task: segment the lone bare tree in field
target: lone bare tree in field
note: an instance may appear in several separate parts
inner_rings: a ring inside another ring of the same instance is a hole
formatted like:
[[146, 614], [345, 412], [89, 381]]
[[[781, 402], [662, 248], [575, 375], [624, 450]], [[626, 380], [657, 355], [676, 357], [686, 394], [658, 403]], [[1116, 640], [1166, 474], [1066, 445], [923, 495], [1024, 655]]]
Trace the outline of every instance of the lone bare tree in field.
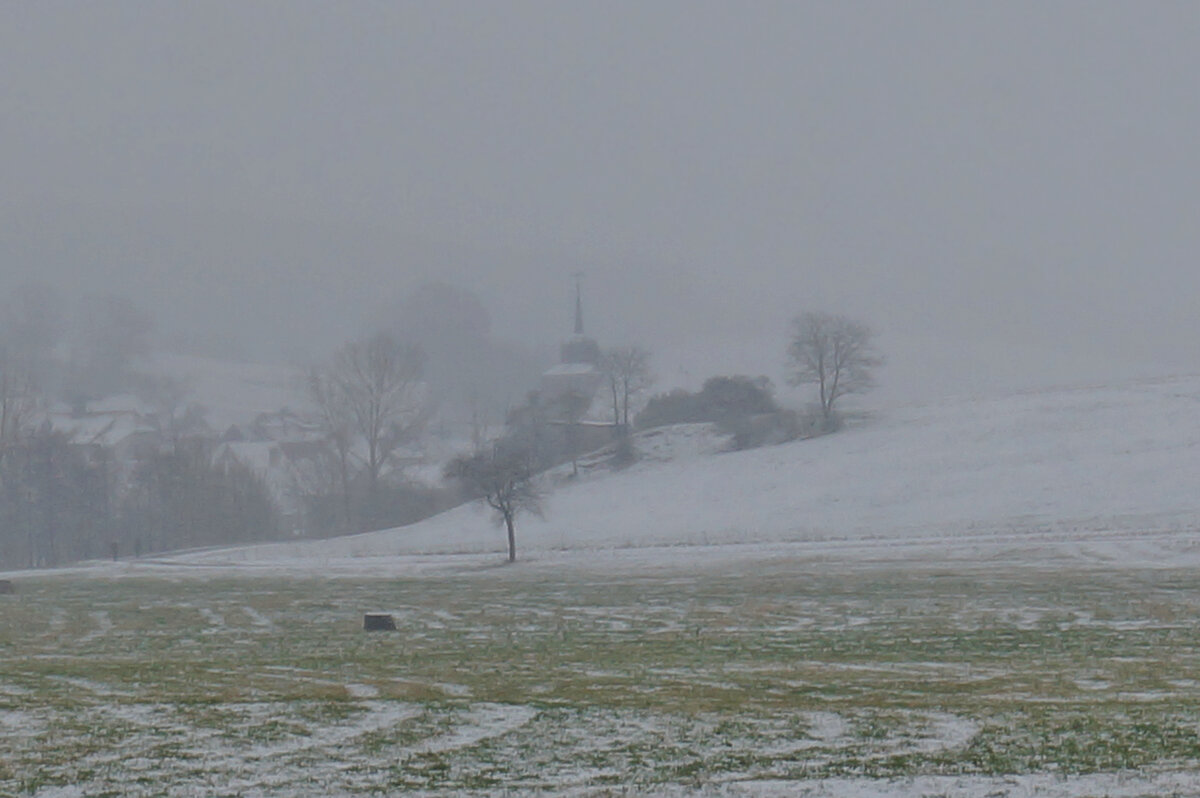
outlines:
[[650, 353], [641, 347], [633, 345], [609, 349], [602, 354], [601, 368], [610, 388], [614, 418], [614, 424], [628, 429], [630, 421], [630, 410], [633, 399], [648, 388], [653, 382], [653, 376], [649, 367]]
[[845, 394], [865, 392], [875, 385], [873, 369], [883, 364], [884, 360], [873, 347], [874, 333], [866, 325], [843, 316], [823, 313], [805, 312], [793, 320], [791, 341], [787, 352], [793, 370], [788, 381], [793, 385], [814, 383], [818, 385], [821, 408], [824, 419], [828, 421], [833, 417], [836, 401]]
[[457, 481], [473, 495], [477, 496], [495, 511], [497, 522], [502, 522], [507, 528], [508, 562], [516, 560], [515, 519], [520, 512], [528, 512], [541, 515], [541, 495], [535, 484], [531, 456], [523, 451], [498, 447], [492, 451], [460, 456], [449, 463], [445, 471], [446, 477]]

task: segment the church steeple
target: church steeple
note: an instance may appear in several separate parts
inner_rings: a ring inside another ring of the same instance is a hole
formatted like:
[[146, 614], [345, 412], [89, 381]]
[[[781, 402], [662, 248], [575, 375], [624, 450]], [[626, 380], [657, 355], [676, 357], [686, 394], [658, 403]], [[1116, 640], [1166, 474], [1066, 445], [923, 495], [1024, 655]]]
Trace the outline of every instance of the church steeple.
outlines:
[[598, 365], [600, 360], [600, 350], [598, 344], [584, 334], [581, 291], [582, 273], [574, 273], [576, 291], [575, 302], [575, 312], [574, 335], [561, 345], [560, 358], [562, 364], [584, 364], [594, 366]]
[[550, 403], [558, 402], [566, 397], [583, 397], [591, 400], [603, 379], [598, 367], [601, 361], [601, 351], [597, 342], [584, 333], [582, 298], [582, 273], [575, 273], [574, 320], [574, 333], [563, 342], [560, 349], [560, 363], [544, 372], [541, 379], [540, 395], [543, 402]]

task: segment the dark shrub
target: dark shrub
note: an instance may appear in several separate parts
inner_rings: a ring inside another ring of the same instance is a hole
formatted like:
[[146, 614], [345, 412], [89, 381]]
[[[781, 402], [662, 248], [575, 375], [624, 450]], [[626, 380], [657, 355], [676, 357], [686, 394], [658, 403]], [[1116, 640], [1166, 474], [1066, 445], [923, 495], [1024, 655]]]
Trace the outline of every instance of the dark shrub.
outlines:
[[709, 377], [697, 394], [680, 389], [653, 397], [636, 420], [636, 427], [640, 429], [679, 423], [720, 422], [730, 423], [751, 416], [778, 412], [779, 408], [773, 399], [771, 382], [765, 377], [752, 378], [742, 375]]

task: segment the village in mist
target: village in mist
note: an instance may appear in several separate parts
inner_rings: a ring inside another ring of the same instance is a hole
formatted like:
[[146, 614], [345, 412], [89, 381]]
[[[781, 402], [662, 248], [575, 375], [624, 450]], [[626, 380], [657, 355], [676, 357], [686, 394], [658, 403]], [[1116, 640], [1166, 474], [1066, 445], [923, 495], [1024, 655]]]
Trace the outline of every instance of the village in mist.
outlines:
[[0, 23], [0, 680], [0, 796], [418, 795], [917, 796], [1096, 798], [1200, 795], [1200, 494], [1195, 488], [1200, 440], [1200, 99], [1200, 5], [1102, 2], [608, 3], [131, 2], [13, 5]]

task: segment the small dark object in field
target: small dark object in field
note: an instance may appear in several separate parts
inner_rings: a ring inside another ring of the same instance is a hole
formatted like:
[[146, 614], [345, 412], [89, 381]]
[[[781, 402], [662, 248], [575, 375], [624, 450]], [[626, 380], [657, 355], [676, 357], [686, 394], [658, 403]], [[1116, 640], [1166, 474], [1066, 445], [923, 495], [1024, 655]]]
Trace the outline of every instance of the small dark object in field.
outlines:
[[366, 613], [364, 616], [363, 629], [367, 631], [393, 631], [397, 629], [393, 618], [390, 614], [378, 613]]
[[15, 594], [15, 587], [11, 580], [0, 580], [0, 594]]

